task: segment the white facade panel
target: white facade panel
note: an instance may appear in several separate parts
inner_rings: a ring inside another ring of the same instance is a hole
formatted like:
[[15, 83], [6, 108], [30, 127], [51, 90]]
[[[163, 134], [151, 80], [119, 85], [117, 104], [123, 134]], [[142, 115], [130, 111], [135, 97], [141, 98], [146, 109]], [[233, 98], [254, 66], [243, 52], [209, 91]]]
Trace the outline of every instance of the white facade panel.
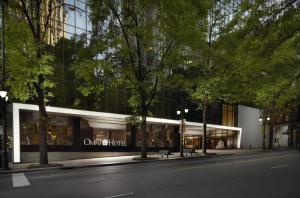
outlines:
[[[243, 132], [241, 136], [241, 147], [244, 148], [262, 148], [262, 141], [263, 137], [261, 123], [259, 122], [260, 112], [258, 109], [250, 107], [239, 105], [238, 108], [238, 127], [242, 128]], [[266, 138], [266, 144], [267, 142], [267, 136]]]
[[286, 133], [288, 130], [288, 126], [286, 125], [282, 126], [277, 126], [275, 132], [274, 138], [277, 138], [278, 141], [275, 144], [274, 142], [274, 147], [288, 147], [288, 135]]
[[[48, 106], [47, 105], [46, 110], [49, 113], [54, 113], [63, 115], [76, 116], [80, 117], [88, 121], [89, 125], [95, 128], [103, 128], [103, 127], [111, 129], [126, 129], [126, 119], [129, 115], [99, 112], [81, 110], [64, 108]], [[20, 148], [20, 110], [38, 111], [38, 106], [36, 105], [27, 104], [13, 103], [13, 163], [21, 163]], [[203, 123], [185, 122], [186, 130], [185, 135], [189, 134], [196, 135], [203, 135]], [[222, 125], [207, 124], [207, 131], [221, 129], [229, 130], [238, 131], [237, 148], [240, 148], [240, 138], [242, 133], [242, 129], [237, 127], [222, 126]], [[159, 118], [147, 117], [147, 123], [160, 124], [167, 124], [181, 126], [181, 120], [177, 120], [165, 119]]]

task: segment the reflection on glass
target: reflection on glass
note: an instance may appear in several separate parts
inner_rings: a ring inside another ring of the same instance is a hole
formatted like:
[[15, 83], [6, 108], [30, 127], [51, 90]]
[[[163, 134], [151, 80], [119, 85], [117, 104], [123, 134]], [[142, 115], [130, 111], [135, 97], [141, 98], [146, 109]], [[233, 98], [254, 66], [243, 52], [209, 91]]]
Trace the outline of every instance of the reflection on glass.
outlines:
[[66, 17], [65, 23], [69, 25], [75, 26], [75, 12], [74, 1], [68, 0], [64, 5], [64, 10]]
[[106, 139], [107, 140], [122, 141], [126, 141], [126, 133], [125, 129], [123, 130], [117, 130], [107, 129], [93, 128], [93, 140], [102, 141]]
[[83, 0], [75, 0], [75, 5], [77, 9], [77, 10], [81, 12], [86, 11], [86, 2]]
[[[65, 32], [65, 38], [67, 38], [67, 39], [71, 40], [77, 37], [75, 36], [77, 35], [69, 33]], [[74, 44], [73, 48], [75, 46]]]
[[223, 104], [222, 122], [222, 125], [229, 126], [234, 126], [234, 107], [233, 105]]
[[237, 148], [237, 141], [238, 133], [237, 131], [227, 130], [216, 130], [214, 131], [209, 131], [208, 134], [208, 148], [215, 149], [233, 148]]
[[86, 35], [86, 31], [81, 29], [76, 28], [76, 35], [80, 36], [81, 35]]
[[[73, 121], [71, 117], [64, 116], [52, 114], [49, 114], [48, 137], [47, 136], [48, 141], [48, 145], [73, 145]], [[21, 141], [21, 145], [39, 145], [39, 130], [38, 123], [39, 119], [38, 112], [21, 111], [20, 114], [21, 125], [20, 127]]]
[[[146, 130], [147, 136], [147, 146], [149, 147], [153, 147], [170, 148], [175, 147], [175, 127], [173, 126], [165, 125], [151, 124], [147, 124]], [[141, 130], [139, 126], [136, 134], [137, 146], [141, 146]]]
[[185, 136], [184, 139], [184, 148], [191, 149], [201, 149], [202, 147], [202, 138], [203, 137], [194, 135], [192, 136]]

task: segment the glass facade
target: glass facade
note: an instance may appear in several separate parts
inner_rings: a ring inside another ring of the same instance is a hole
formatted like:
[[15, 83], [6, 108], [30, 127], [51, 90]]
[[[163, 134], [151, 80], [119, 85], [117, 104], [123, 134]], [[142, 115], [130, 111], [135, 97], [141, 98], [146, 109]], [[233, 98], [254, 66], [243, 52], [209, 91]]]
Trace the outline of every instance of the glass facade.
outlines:
[[[49, 49], [52, 50], [55, 56], [55, 69], [54, 80], [56, 84], [54, 92], [55, 98], [51, 99], [50, 105], [55, 106], [84, 109], [88, 110], [106, 112], [125, 114], [130, 114], [131, 110], [128, 105], [128, 101], [131, 95], [131, 90], [122, 87], [114, 88], [105, 88], [103, 95], [101, 98], [93, 96], [88, 97], [84, 97], [78, 92], [78, 88], [81, 82], [75, 78], [75, 74], [72, 68], [73, 63], [80, 57], [81, 52], [89, 47], [92, 33], [92, 25], [89, 17], [90, 15], [88, 0], [55, 0], [52, 7], [56, 7], [53, 13], [52, 13], [47, 36], [46, 41], [49, 45]], [[157, 97], [157, 101], [159, 101], [151, 110], [151, 111], [155, 117], [161, 117], [165, 118], [176, 119], [176, 109], [178, 105], [177, 103], [176, 92], [171, 90], [163, 90]], [[45, 7], [47, 7], [47, 3], [45, 3]]]
[[51, 105], [66, 107], [73, 107], [76, 99], [79, 95], [77, 91], [78, 86], [78, 82], [76, 81], [75, 74], [71, 67], [78, 56], [80, 51], [88, 45], [91, 33], [91, 24], [89, 20], [89, 12], [87, 0], [54, 0], [52, 7], [56, 7], [55, 8], [52, 14], [47, 34], [46, 41], [49, 45], [49, 49], [52, 50], [55, 56], [55, 69], [54, 80], [56, 83], [56, 87], [54, 91], [55, 96], [60, 99], [51, 101]]
[[93, 128], [93, 140], [100, 141], [106, 140], [121, 141], [125, 141], [126, 143], [126, 130], [115, 130], [107, 129]]
[[187, 135], [189, 136], [185, 136], [184, 139], [184, 148], [191, 149], [201, 149], [202, 147], [202, 136], [196, 135]]
[[[56, 85], [53, 91], [55, 97], [51, 98], [48, 104], [52, 106], [83, 109], [95, 111], [107, 112], [125, 114], [131, 114], [131, 109], [128, 104], [132, 91], [123, 87], [113, 88], [105, 88], [102, 98], [98, 98], [94, 96], [85, 97], [77, 91], [81, 82], [75, 78], [75, 74], [72, 68], [76, 60], [82, 56], [82, 52], [90, 47], [92, 36], [92, 24], [90, 20], [89, 0], [54, 0], [52, 5], [53, 11], [47, 29], [47, 34], [45, 38], [49, 51], [53, 53], [55, 58], [55, 73], [53, 79]], [[177, 90], [167, 89], [163, 89], [156, 98], [157, 103], [151, 107], [150, 111], [154, 117], [173, 119], [178, 119], [176, 112], [177, 108], [188, 100], [185, 96], [180, 102], [177, 97], [182, 94]], [[195, 121], [200, 122], [202, 118], [201, 110], [192, 112], [192, 107], [187, 119], [191, 121]], [[214, 114], [217, 111], [213, 110], [208, 115], [208, 122], [216, 124], [221, 124], [219, 116]], [[44, 18], [42, 19], [42, 23], [45, 23], [45, 19], [49, 8], [49, 1], [43, 1], [45, 10]]]
[[[49, 114], [48, 137], [48, 145], [73, 145], [73, 121], [71, 117], [54, 114]], [[20, 118], [21, 122], [20, 125], [21, 141], [21, 145], [39, 145], [39, 137], [38, 122], [39, 116], [38, 112], [20, 111]]]
[[[233, 149], [237, 148], [237, 143], [238, 133], [237, 131], [229, 130], [210, 130], [212, 131], [207, 131], [207, 148], [212, 149]], [[184, 148], [195, 149], [202, 149], [202, 135], [185, 135], [184, 140]]]
[[[174, 126], [166, 125], [152, 124], [148, 124], [147, 127], [147, 141], [148, 139], [147, 146], [150, 147], [168, 148], [172, 148], [176, 147], [176, 127]], [[136, 145], [140, 147], [141, 145], [141, 131], [139, 127], [136, 134]]]
[[227, 148], [225, 149], [237, 148], [237, 143], [238, 133], [237, 131], [227, 130], [216, 130], [212, 131], [209, 131], [207, 135], [208, 141], [208, 148], [223, 149]]
[[[122, 151], [137, 150], [141, 147], [141, 132], [139, 127], [131, 127], [131, 124], [124, 125], [124, 129], [119, 129], [105, 128], [105, 122], [102, 128], [100, 124], [98, 128], [90, 126], [87, 120], [81, 118], [59, 114], [49, 113], [48, 135], [47, 138], [50, 151], [117, 151], [121, 149]], [[39, 115], [38, 111], [32, 111], [20, 110], [20, 133], [21, 135], [20, 140], [23, 151], [37, 151], [39, 143], [39, 127], [38, 123]], [[176, 138], [178, 138], [178, 127], [169, 125], [157, 124], [147, 124], [147, 132], [148, 148], [175, 148], [177, 144]], [[112, 144], [106, 145], [102, 145], [102, 141], [108, 141]], [[119, 146], [121, 148], [115, 148]]]
[[235, 107], [232, 105], [226, 104], [221, 105], [223, 106], [222, 112], [223, 110], [222, 117], [222, 125], [229, 126], [235, 126]]
[[[51, 98], [49, 105], [68, 108], [73, 108], [122, 114], [131, 114], [131, 110], [128, 105], [128, 101], [132, 94], [132, 90], [121, 87], [104, 89], [103, 97], [97, 99], [95, 96], [85, 97], [78, 92], [78, 88], [81, 82], [75, 78], [75, 74], [72, 67], [76, 60], [80, 58], [81, 52], [90, 46], [92, 37], [92, 25], [89, 17], [90, 12], [88, 0], [54, 0], [52, 6], [56, 8], [52, 14], [47, 31], [46, 40], [50, 50], [55, 54], [55, 73], [53, 79], [57, 85], [53, 90], [55, 97]], [[64, 116], [57, 114], [49, 114], [48, 141], [48, 145], [55, 146], [71, 146], [82, 149], [84, 139], [89, 138], [93, 140], [113, 139], [116, 141], [126, 141], [127, 146], [136, 147], [141, 147], [141, 133], [139, 128], [133, 134], [130, 129], [116, 130], [101, 128], [93, 128], [89, 126], [88, 122], [80, 118], [76, 118], [71, 116]], [[202, 114], [201, 110], [197, 110], [197, 105], [190, 100], [186, 93], [178, 90], [164, 89], [158, 95], [156, 99], [157, 103], [150, 109], [153, 117], [172, 119], [176, 120], [180, 118], [175, 114], [179, 106], [185, 104], [190, 110], [186, 117], [187, 121], [202, 122]], [[174, 148], [178, 146], [178, 127], [161, 124], [147, 124], [147, 143], [149, 148]], [[21, 129], [21, 145], [39, 145], [38, 120], [38, 112], [20, 111]], [[208, 110], [207, 117], [207, 122], [211, 124], [221, 124], [230, 126], [234, 126], [234, 108], [229, 105], [211, 104]], [[187, 148], [192, 146], [196, 148], [201, 148], [202, 141], [200, 136], [192, 136], [185, 139]], [[45, 1], [45, 7], [47, 8], [49, 2]]]

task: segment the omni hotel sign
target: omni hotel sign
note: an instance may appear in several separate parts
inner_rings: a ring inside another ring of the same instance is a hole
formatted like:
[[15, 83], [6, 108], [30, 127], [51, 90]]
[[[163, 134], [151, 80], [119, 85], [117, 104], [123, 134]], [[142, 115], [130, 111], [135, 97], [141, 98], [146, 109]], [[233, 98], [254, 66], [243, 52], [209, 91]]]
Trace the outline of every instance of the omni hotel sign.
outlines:
[[83, 142], [85, 146], [127, 146], [126, 143], [126, 141], [117, 141], [108, 139], [100, 140], [92, 140], [88, 138], [85, 138]]

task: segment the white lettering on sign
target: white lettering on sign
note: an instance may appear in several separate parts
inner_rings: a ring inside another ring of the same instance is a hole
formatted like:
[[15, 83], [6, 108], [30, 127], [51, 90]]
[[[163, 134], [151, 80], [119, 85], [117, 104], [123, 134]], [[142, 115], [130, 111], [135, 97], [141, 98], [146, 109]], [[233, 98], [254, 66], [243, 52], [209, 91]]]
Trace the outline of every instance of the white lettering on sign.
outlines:
[[127, 146], [125, 141], [121, 141], [109, 140], [105, 139], [103, 140], [90, 140], [89, 138], [85, 138], [83, 142], [85, 146], [89, 145], [96, 146]]

